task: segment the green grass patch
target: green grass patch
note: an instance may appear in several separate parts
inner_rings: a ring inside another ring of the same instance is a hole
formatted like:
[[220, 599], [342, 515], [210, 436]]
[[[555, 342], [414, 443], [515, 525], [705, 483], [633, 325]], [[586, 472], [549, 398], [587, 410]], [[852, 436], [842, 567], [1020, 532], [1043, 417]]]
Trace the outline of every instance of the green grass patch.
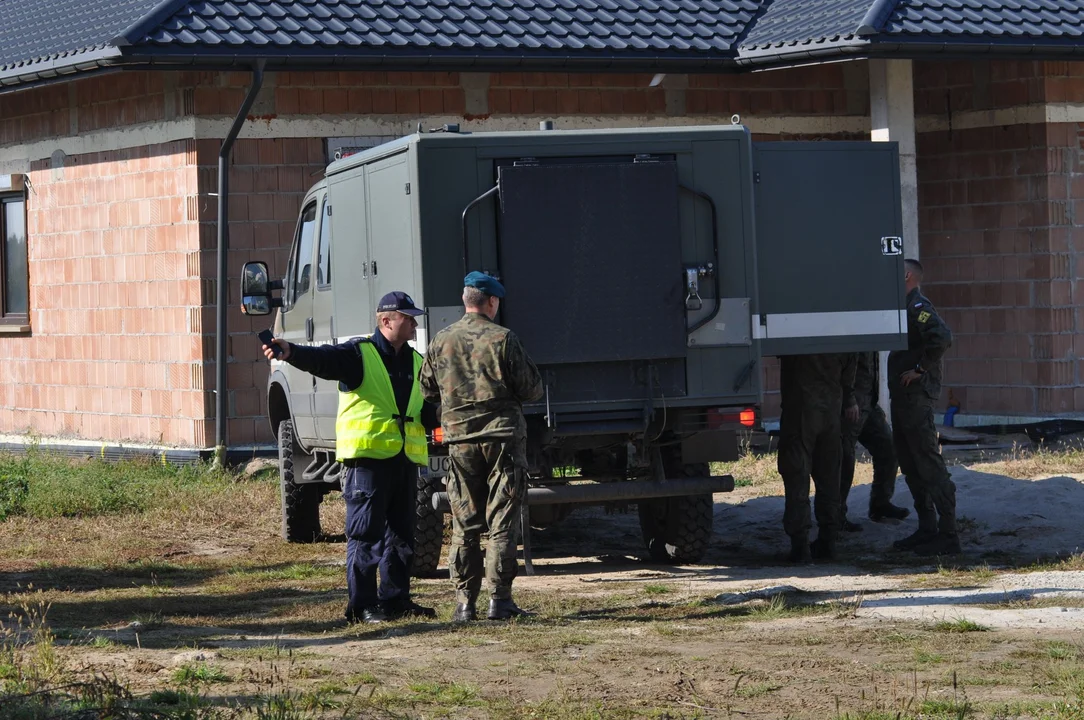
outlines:
[[197, 664], [186, 664], [175, 670], [171, 676], [174, 683], [183, 686], [193, 686], [228, 682], [230, 678], [221, 667], [204, 663]]
[[951, 621], [941, 621], [935, 624], [933, 629], [938, 632], [958, 633], [985, 632], [990, 629], [987, 627], [964, 618]]
[[649, 584], [644, 586], [643, 591], [645, 594], [655, 596], [669, 594], [675, 591], [670, 586], [662, 584]]
[[231, 473], [213, 470], [210, 464], [175, 465], [143, 459], [108, 462], [102, 459], [78, 460], [32, 450], [23, 455], [0, 453], [0, 520], [17, 514], [36, 518], [81, 517], [143, 512], [151, 509], [183, 505], [186, 496], [227, 489], [236, 479]]
[[1075, 661], [1078, 657], [1078, 648], [1070, 643], [1059, 641], [1053, 641], [1048, 644], [1047, 649], [1048, 658], [1059, 660], [1071, 660]]

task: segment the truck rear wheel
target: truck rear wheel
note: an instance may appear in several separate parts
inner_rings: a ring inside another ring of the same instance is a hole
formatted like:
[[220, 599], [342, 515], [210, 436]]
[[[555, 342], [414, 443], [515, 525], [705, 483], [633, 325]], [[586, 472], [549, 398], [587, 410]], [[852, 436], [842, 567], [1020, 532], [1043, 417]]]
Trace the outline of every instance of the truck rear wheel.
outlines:
[[444, 513], [433, 508], [432, 495], [443, 490], [440, 478], [421, 473], [418, 478], [417, 493], [414, 560], [412, 574], [416, 577], [433, 577], [439, 565], [444, 533]]
[[295, 483], [295, 461], [301, 453], [295, 439], [292, 421], [284, 420], [278, 426], [278, 441], [282, 511], [282, 536], [286, 541], [296, 543], [314, 543], [321, 535], [319, 511], [324, 489], [318, 484]]
[[[657, 562], [672, 563], [695, 563], [699, 561], [710, 544], [713, 528], [714, 502], [712, 494], [704, 494], [642, 500], [638, 507], [641, 531], [651, 559]], [[685, 475], [691, 477], [707, 477], [710, 469], [705, 465], [687, 465], [682, 468]]]

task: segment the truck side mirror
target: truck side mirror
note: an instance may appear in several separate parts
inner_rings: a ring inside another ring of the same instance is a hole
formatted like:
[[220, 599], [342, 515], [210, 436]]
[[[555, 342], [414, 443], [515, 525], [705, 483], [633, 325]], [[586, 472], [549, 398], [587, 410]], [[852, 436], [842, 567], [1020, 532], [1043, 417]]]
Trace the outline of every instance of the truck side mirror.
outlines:
[[281, 307], [283, 301], [272, 296], [272, 291], [282, 289], [283, 285], [280, 281], [270, 281], [266, 263], [259, 261], [245, 263], [243, 267], [241, 287], [242, 303], [242, 312], [247, 315], [257, 316], [270, 314], [272, 307]]

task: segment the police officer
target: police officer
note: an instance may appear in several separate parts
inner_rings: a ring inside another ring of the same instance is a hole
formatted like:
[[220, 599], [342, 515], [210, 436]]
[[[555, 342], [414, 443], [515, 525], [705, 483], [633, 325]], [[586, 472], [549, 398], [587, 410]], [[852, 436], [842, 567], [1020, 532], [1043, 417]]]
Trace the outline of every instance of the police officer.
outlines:
[[908, 349], [890, 353], [888, 363], [893, 438], [900, 467], [913, 496], [919, 524], [915, 533], [894, 543], [896, 549], [913, 551], [921, 555], [953, 554], [961, 551], [956, 525], [955, 502], [955, 486], [941, 456], [932, 408], [941, 393], [942, 357], [952, 342], [951, 332], [939, 316], [931, 302], [919, 292], [924, 270], [918, 261], [905, 259], [905, 280], [908, 327]]
[[522, 412], [522, 403], [539, 399], [543, 392], [540, 374], [515, 334], [493, 321], [506, 290], [495, 278], [473, 271], [464, 278], [463, 302], [466, 312], [462, 318], [437, 334], [429, 344], [421, 375], [421, 385], [427, 401], [440, 402], [443, 437], [448, 444], [452, 470], [446, 485], [452, 513], [452, 536], [449, 560], [450, 575], [456, 586], [457, 606], [452, 619], [458, 623], [474, 620], [484, 571], [480, 535], [488, 530], [484, 572], [491, 595], [487, 617], [496, 621], [526, 614], [512, 600], [512, 584], [517, 572], [518, 519], [527, 491], [525, 443], [526, 425]]
[[861, 443], [871, 455], [873, 462], [873, 480], [869, 501], [868, 518], [876, 523], [889, 519], [901, 520], [909, 516], [910, 510], [891, 503], [895, 488], [897, 465], [891, 430], [877, 399], [879, 383], [878, 356], [876, 352], [857, 353], [857, 359], [854, 395], [859, 408], [859, 414], [856, 423], [843, 419], [841, 487], [841, 505], [843, 529], [849, 532], [861, 531], [862, 526], [847, 519], [847, 499], [852, 486], [856, 461], [855, 452], [857, 443]]
[[[835, 559], [836, 535], [841, 525], [840, 498], [841, 433], [840, 420], [844, 412], [850, 421], [857, 421], [858, 407], [854, 398], [856, 356], [852, 353], [785, 356], [781, 358], [781, 397], [782, 407], [777, 465], [785, 490], [784, 529], [791, 539], [791, 562], [805, 563], [815, 559]], [[811, 524], [809, 497], [811, 476], [816, 488], [815, 511], [818, 527], [818, 537], [812, 544], [808, 541]]]
[[[279, 338], [272, 341], [283, 351], [279, 359], [323, 379], [339, 381], [339, 403], [336, 424], [336, 457], [344, 465], [343, 491], [346, 507], [348, 621], [374, 623], [406, 616], [435, 617], [435, 610], [415, 604], [410, 596], [410, 578], [414, 552], [415, 509], [418, 466], [428, 464], [426, 430], [438, 426], [436, 407], [424, 401], [417, 379], [423, 359], [408, 343], [416, 335], [417, 316], [424, 314], [405, 292], [391, 292], [381, 298], [377, 308], [377, 328], [371, 337], [356, 338], [341, 344], [316, 347], [297, 346]], [[274, 352], [265, 345], [264, 354], [270, 359]]]

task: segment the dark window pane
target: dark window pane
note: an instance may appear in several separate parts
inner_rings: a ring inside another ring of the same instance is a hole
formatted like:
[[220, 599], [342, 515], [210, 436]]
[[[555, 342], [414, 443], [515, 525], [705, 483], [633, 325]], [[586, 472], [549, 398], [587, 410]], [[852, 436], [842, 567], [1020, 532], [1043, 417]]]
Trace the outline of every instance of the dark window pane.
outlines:
[[327, 204], [325, 200], [324, 206], [325, 208], [321, 220], [321, 229], [318, 250], [318, 284], [323, 287], [331, 284], [330, 264], [331, 260], [330, 255], [330, 239], [331, 221], [327, 214]]
[[4, 307], [6, 314], [23, 315], [28, 314], [28, 260], [25, 221], [25, 202], [20, 200], [4, 202], [4, 219], [6, 231], [4, 246], [4, 283], [5, 300]]

